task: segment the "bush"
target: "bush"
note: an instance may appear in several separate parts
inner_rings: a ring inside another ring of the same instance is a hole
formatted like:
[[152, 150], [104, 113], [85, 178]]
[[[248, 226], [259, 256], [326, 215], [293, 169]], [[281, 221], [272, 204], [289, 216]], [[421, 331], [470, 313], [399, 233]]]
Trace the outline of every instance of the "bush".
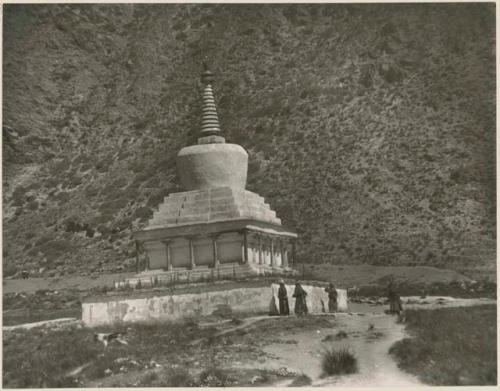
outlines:
[[347, 333], [345, 331], [341, 330], [337, 332], [336, 337], [338, 339], [343, 339], [348, 337]]
[[195, 381], [186, 368], [179, 368], [177, 369], [171, 369], [167, 371], [166, 376], [163, 382], [162, 386], [167, 387], [188, 387], [195, 386]]
[[69, 201], [70, 200], [70, 196], [68, 192], [62, 191], [59, 192], [53, 196], [53, 198], [61, 203], [65, 203]]
[[140, 218], [142, 222], [143, 221], [147, 220], [152, 217], [152, 213], [153, 214], [150, 208], [146, 207], [140, 207], [136, 209], [134, 213], [134, 218]]
[[304, 374], [299, 375], [301, 376], [296, 377], [290, 385], [290, 387], [300, 387], [307, 386], [311, 385], [312, 382], [310, 377]]
[[355, 357], [348, 349], [345, 348], [340, 350], [330, 349], [325, 352], [323, 356], [322, 363], [323, 375], [326, 376], [355, 373], [357, 370], [357, 360]]
[[21, 186], [18, 186], [14, 191], [12, 195], [13, 204], [11, 205], [16, 206], [21, 206], [23, 205], [25, 201], [25, 197], [26, 189]]
[[4, 267], [3, 272], [4, 277], [7, 277], [12, 276], [16, 274], [18, 270], [16, 265], [12, 263], [6, 263]]
[[141, 379], [139, 385], [143, 387], [153, 387], [157, 386], [159, 376], [157, 372], [154, 372], [150, 371], [152, 372], [147, 372]]
[[200, 382], [202, 386], [215, 387], [224, 387], [230, 385], [231, 381], [229, 377], [226, 372], [219, 368], [215, 367], [211, 367], [201, 372], [200, 377]]

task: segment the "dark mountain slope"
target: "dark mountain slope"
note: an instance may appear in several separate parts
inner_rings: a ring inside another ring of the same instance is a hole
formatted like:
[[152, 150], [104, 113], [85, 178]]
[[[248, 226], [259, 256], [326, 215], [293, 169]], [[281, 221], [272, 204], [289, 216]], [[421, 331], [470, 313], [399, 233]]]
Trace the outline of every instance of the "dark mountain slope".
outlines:
[[5, 5], [4, 10], [3, 150], [4, 204], [4, 273], [11, 274], [22, 268], [56, 274], [131, 268], [135, 254], [130, 232], [143, 226], [164, 195], [180, 190], [175, 172], [175, 153], [194, 140], [200, 123], [200, 60], [207, 54], [217, 75], [215, 90], [223, 132], [228, 140], [243, 145], [250, 154], [249, 189], [266, 197], [285, 224], [300, 231], [299, 255], [305, 262], [393, 264], [424, 264], [454, 268], [495, 264], [495, 16], [493, 4], [372, 5], [163, 5]]

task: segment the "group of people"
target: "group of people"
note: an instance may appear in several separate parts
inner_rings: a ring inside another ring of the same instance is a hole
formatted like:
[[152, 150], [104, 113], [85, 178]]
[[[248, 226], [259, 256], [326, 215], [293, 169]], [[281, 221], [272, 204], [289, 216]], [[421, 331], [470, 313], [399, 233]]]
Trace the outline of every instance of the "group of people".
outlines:
[[[293, 296], [295, 299], [295, 306], [294, 311], [296, 315], [303, 316], [308, 314], [308, 309], [306, 300], [307, 294], [299, 282], [296, 282]], [[387, 295], [389, 303], [389, 313], [399, 315], [403, 312], [402, 301], [394, 286], [394, 282], [391, 280], [387, 289]], [[285, 316], [290, 314], [288, 298], [288, 293], [284, 281], [280, 279], [278, 292], [279, 308], [279, 314]], [[328, 303], [328, 309], [330, 313], [337, 312], [338, 308], [337, 303], [338, 293], [333, 283], [330, 283], [328, 287], [325, 288], [325, 292], [327, 293], [329, 298]]]
[[[296, 282], [293, 296], [295, 299], [295, 306], [294, 311], [296, 315], [303, 316], [308, 314], [308, 309], [306, 300], [307, 294], [299, 282]], [[279, 284], [280, 286], [278, 290], [279, 314], [285, 316], [290, 314], [288, 299], [288, 293], [284, 281], [280, 280]], [[333, 284], [331, 282], [325, 290], [329, 298], [329, 312], [337, 312], [337, 292]]]

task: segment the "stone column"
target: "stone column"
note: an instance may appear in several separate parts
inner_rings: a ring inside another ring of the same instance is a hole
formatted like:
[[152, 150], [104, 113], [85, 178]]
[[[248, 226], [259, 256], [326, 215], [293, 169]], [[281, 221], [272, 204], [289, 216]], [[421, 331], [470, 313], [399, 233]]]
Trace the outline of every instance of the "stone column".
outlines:
[[293, 240], [292, 245], [292, 264], [295, 264], [296, 262], [296, 245], [295, 240]]
[[282, 248], [281, 246], [282, 256], [282, 265], [284, 268], [288, 267], [288, 253], [287, 244], [286, 242], [282, 242]]
[[189, 243], [190, 261], [190, 269], [195, 269], [196, 266], [195, 261], [194, 252], [193, 241], [191, 237], [189, 239], [188, 237]]
[[258, 250], [259, 264], [262, 265], [263, 263], [262, 245], [262, 241], [261, 236], [262, 235], [258, 234]]
[[147, 271], [149, 270], [150, 262], [149, 258], [148, 249], [144, 241], [141, 245], [142, 245], [143, 253], [143, 261], [144, 265], [143, 267], [143, 271]]
[[171, 262], [171, 255], [170, 244], [171, 242], [166, 240], [162, 242], [165, 244], [166, 257], [166, 269], [169, 271], [173, 270], [173, 266]]
[[275, 267], [274, 247], [274, 240], [272, 236], [270, 239], [270, 253], [271, 263], [271, 267]]
[[216, 235], [214, 235], [213, 237], [212, 235], [213, 253], [213, 266], [216, 270], [219, 266], [218, 251], [218, 247], [217, 240], [218, 236]]

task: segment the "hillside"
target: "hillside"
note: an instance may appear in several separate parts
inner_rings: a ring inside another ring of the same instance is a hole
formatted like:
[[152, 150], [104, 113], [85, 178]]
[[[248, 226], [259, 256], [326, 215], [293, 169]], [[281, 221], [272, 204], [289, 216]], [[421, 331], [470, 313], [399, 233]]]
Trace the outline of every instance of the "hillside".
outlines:
[[202, 58], [208, 54], [217, 78], [214, 86], [223, 133], [229, 142], [239, 143], [250, 153], [249, 189], [263, 195], [286, 224], [300, 233], [298, 256], [309, 263], [443, 266], [452, 269], [492, 267], [495, 263], [495, 7], [484, 4], [360, 5], [227, 5], [4, 5], [3, 56], [3, 238], [4, 277], [26, 269], [43, 276], [132, 270], [136, 255], [130, 233], [144, 225], [164, 196], [180, 190], [175, 171], [175, 157], [179, 149], [193, 141], [200, 125], [201, 86], [199, 79]]

